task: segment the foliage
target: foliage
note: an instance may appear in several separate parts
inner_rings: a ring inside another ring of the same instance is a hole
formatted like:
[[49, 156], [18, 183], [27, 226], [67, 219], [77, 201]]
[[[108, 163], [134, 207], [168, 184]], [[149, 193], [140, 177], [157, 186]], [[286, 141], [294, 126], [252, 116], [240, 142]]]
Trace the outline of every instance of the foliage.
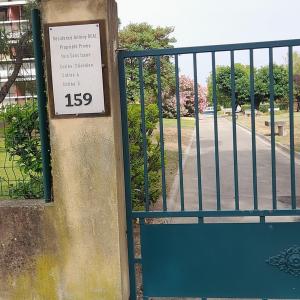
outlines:
[[300, 54], [297, 52], [293, 52], [293, 73], [296, 74], [300, 74]]
[[35, 8], [38, 8], [40, 3], [40, 0], [30, 0], [28, 1], [27, 2], [25, 6], [24, 4], [23, 13], [23, 18], [27, 20], [31, 20], [31, 10]]
[[281, 99], [276, 102], [276, 106], [281, 110], [288, 110], [289, 108], [289, 103], [288, 99]]
[[[143, 209], [146, 200], [145, 195], [144, 164], [143, 137], [141, 121], [141, 106], [137, 104], [128, 104], [128, 127], [130, 151], [131, 171], [131, 184], [132, 202], [135, 210], [139, 210]], [[146, 142], [147, 140], [147, 159], [148, 179], [149, 199], [150, 203], [155, 203], [161, 193], [161, 188], [160, 181], [161, 177], [160, 170], [161, 166], [160, 159], [160, 144], [158, 136], [155, 136], [154, 131], [157, 125], [159, 118], [159, 112], [156, 104], [148, 104], [145, 108]]]
[[294, 94], [295, 94], [297, 98], [300, 98], [300, 72], [299, 74], [295, 74], [293, 77], [294, 87]]
[[[249, 65], [235, 64], [235, 92], [236, 106], [251, 102], [250, 97], [250, 70]], [[217, 97], [219, 104], [225, 107], [231, 107], [231, 70], [230, 66], [217, 66], [216, 71], [216, 83]], [[254, 70], [254, 79], [255, 83], [254, 90], [255, 109], [259, 109], [261, 102], [268, 101], [270, 95], [269, 70], [269, 66], [264, 66]], [[288, 98], [288, 71], [286, 66], [274, 64], [273, 68], [274, 84], [274, 100], [281, 102]], [[208, 97], [211, 103], [212, 101], [212, 76], [210, 75], [208, 79]]]
[[41, 149], [39, 132], [38, 111], [36, 101], [29, 101], [22, 105], [12, 105], [6, 106], [5, 110], [2, 113], [2, 117], [5, 121], [5, 147], [10, 156], [11, 160], [17, 158], [17, 163], [25, 176], [24, 180], [19, 182], [18, 185], [11, 189], [12, 196], [20, 196], [32, 198], [40, 198], [42, 195], [42, 168]]
[[[2, 28], [0, 28], [0, 55], [7, 55], [9, 53], [10, 49], [9, 41], [9, 37], [5, 30]], [[2, 60], [2, 57], [1, 58]]]
[[[288, 90], [289, 92], [288, 83], [288, 71], [286, 66], [280, 65], [273, 65], [274, 88], [274, 100], [281, 101], [285, 101], [288, 97]], [[255, 77], [255, 93], [256, 101], [267, 101], [270, 95], [269, 80], [269, 68], [267, 65], [256, 70]]]
[[263, 103], [265, 104], [261, 104], [259, 108], [259, 111], [263, 113], [267, 113], [270, 107], [271, 106], [267, 103]]
[[[42, 195], [42, 168], [37, 105], [36, 101], [29, 101], [23, 105], [14, 105], [6, 106], [1, 115], [5, 123], [5, 147], [10, 159], [15, 161], [19, 167], [23, 176], [17, 179], [17, 184], [9, 186], [9, 192], [12, 198], [40, 198]], [[13, 69], [5, 83], [1, 86], [0, 95], [0, 103], [4, 100], [11, 87], [17, 78], [25, 57], [32, 52], [31, 13], [31, 9], [38, 7], [39, 0], [29, 0], [23, 8], [23, 18], [29, 21], [28, 23], [19, 23], [19, 39], [12, 39], [11, 31], [5, 31], [5, 27], [0, 30], [0, 50], [1, 60], [6, 59], [9, 55], [13, 60]], [[26, 90], [31, 90], [31, 94], [34, 94], [35, 88], [35, 84], [31, 82], [24, 83], [20, 81], [19, 86], [23, 85]]]
[[[145, 111], [147, 154], [148, 186], [149, 203], [155, 203], [161, 193], [161, 186], [160, 181], [161, 177], [160, 170], [161, 166], [160, 161], [160, 142], [154, 131], [158, 123], [159, 115], [157, 104], [158, 93], [157, 70], [157, 62], [155, 57], [146, 57], [140, 59], [134, 58], [130, 58], [125, 61], [125, 68], [127, 83], [128, 115], [128, 127], [130, 151], [131, 169], [131, 188], [133, 208], [137, 210], [143, 209], [146, 201], [145, 192], [144, 163], [143, 138], [141, 122], [141, 108], [140, 104], [141, 96], [140, 92], [139, 66], [141, 61], [143, 68], [143, 79], [145, 103]], [[146, 23], [130, 24], [119, 31], [119, 45], [121, 49], [138, 50], [160, 48], [173, 48], [172, 44], [176, 42], [172, 35], [174, 28], [170, 27], [154, 27]], [[162, 91], [162, 96], [163, 100], [171, 98], [175, 93], [175, 69], [170, 56], [164, 56], [160, 58], [160, 67]]]
[[42, 187], [42, 178], [38, 176], [34, 177], [31, 177], [25, 181], [18, 181], [16, 185], [15, 186], [13, 185], [9, 188], [9, 192], [11, 197], [17, 199], [25, 198], [26, 199], [36, 199], [41, 198], [43, 194]]
[[[231, 107], [231, 70], [230, 66], [217, 66], [216, 71], [216, 88], [218, 103], [226, 108]], [[249, 67], [241, 64], [235, 64], [235, 97], [237, 102], [236, 105], [245, 103], [249, 98]], [[208, 96], [212, 104], [212, 76], [210, 75], [208, 82]]]
[[[131, 50], [138, 50], [158, 48], [173, 48], [172, 44], [176, 42], [175, 38], [170, 37], [174, 30], [174, 27], [154, 27], [146, 23], [135, 23], [127, 26], [120, 30], [119, 37], [120, 48], [125, 48]], [[142, 58], [143, 66], [145, 96], [146, 102], [155, 102], [157, 98], [157, 71], [155, 58], [152, 57]], [[139, 65], [139, 60], [135, 58], [130, 58], [126, 60], [125, 64], [127, 79], [127, 89], [128, 91], [127, 98], [130, 103], [137, 103], [140, 99]], [[163, 92], [163, 98], [170, 98], [175, 93], [174, 66], [169, 56], [164, 56], [160, 58], [161, 66], [161, 80]]]
[[[162, 104], [163, 113], [163, 117], [166, 118], [172, 119], [177, 117], [177, 108], [176, 97], [172, 96], [174, 97], [169, 98], [164, 100]], [[180, 107], [180, 111], [183, 112], [182, 107]]]
[[[179, 79], [179, 84], [180, 110], [181, 116], [195, 116], [195, 101], [194, 84], [193, 80], [186, 76], [182, 75]], [[174, 96], [169, 99], [166, 99], [163, 103], [163, 109], [164, 117], [169, 118], [174, 118], [177, 116], [176, 103], [176, 97]], [[207, 105], [207, 95], [206, 90], [198, 83], [198, 106], [199, 112], [203, 112]]]
[[293, 65], [294, 79], [293, 77], [294, 85], [294, 94], [296, 98], [297, 104], [297, 112], [299, 112], [300, 110], [300, 54], [296, 52], [294, 52], [293, 55]]

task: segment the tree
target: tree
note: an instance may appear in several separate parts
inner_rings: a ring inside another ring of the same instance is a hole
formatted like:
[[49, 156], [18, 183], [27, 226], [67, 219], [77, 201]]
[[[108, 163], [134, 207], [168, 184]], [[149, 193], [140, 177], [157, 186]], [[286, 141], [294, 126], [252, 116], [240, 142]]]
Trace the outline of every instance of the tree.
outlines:
[[[130, 50], [138, 50], [158, 48], [173, 48], [172, 44], [176, 42], [176, 38], [170, 37], [174, 30], [174, 27], [154, 27], [146, 23], [137, 23], [135, 24], [131, 24], [123, 28], [119, 33], [119, 40], [120, 48], [124, 48]], [[147, 102], [155, 102], [157, 99], [157, 84], [156, 65], [155, 58], [151, 57], [145, 57], [143, 61], [144, 83], [145, 87], [145, 98]], [[129, 102], [136, 103], [140, 100], [139, 77], [139, 64], [138, 59], [134, 58], [126, 59], [126, 66], [125, 64], [127, 78], [128, 92], [127, 96]], [[174, 95], [175, 91], [174, 66], [169, 56], [163, 56], [161, 59], [161, 79], [163, 91], [163, 97], [164, 99]]]
[[[216, 66], [216, 90], [217, 94], [218, 104], [227, 107], [231, 106], [231, 66]], [[249, 70], [249, 66], [244, 65], [240, 64], [235, 64], [235, 97], [236, 101], [235, 106], [240, 105], [248, 101], [249, 101], [249, 90], [250, 86], [249, 79], [250, 74]], [[208, 79], [208, 96], [211, 102], [213, 97], [212, 92], [212, 74]]]
[[296, 74], [300, 74], [300, 54], [297, 52], [293, 52], [293, 73]]
[[294, 87], [294, 94], [296, 98], [297, 102], [297, 112], [299, 112], [300, 110], [300, 54], [297, 52], [293, 52], [293, 69], [294, 77], [293, 75]]
[[[280, 105], [286, 107], [287, 103], [289, 87], [288, 84], [288, 68], [284, 65], [273, 65], [274, 89], [274, 100]], [[260, 102], [269, 100], [270, 94], [269, 68], [269, 66], [265, 66], [255, 70], [255, 99], [256, 107], [254, 108], [259, 108]]]
[[[1, 86], [0, 93], [0, 104], [2, 103], [9, 92], [10, 88], [16, 80], [19, 74], [21, 68], [23, 64], [23, 61], [28, 51], [33, 52], [28, 49], [32, 49], [32, 36], [31, 25], [30, 23], [22, 27], [20, 24], [20, 36], [17, 38], [14, 37], [11, 32], [6, 32], [4, 27], [0, 29], [0, 59], [3, 60], [8, 57], [12, 57], [13, 61], [13, 71], [8, 77], [7, 81]], [[25, 19], [30, 20], [30, 13], [31, 9], [37, 6], [37, 0], [32, 0], [27, 3], [24, 9]]]
[[[194, 82], [192, 79], [182, 74], [179, 79], [179, 83], [180, 91], [179, 95], [180, 99], [180, 111], [182, 116], [188, 116], [190, 117], [195, 116], [195, 101]], [[177, 115], [176, 97], [174, 96], [169, 99], [166, 99], [163, 104], [163, 109], [164, 117], [169, 118], [175, 118]], [[207, 105], [207, 92], [205, 88], [198, 84], [198, 106], [199, 112], [203, 112]]]
[[[235, 64], [235, 92], [236, 106], [239, 104], [250, 103], [250, 70], [249, 65]], [[228, 107], [231, 107], [231, 70], [230, 66], [216, 66], [216, 85], [218, 104]], [[270, 95], [269, 66], [265, 66], [254, 70], [254, 89], [255, 93], [254, 97], [255, 103], [255, 109], [259, 109], [260, 103], [269, 99]], [[288, 98], [288, 71], [286, 66], [274, 64], [273, 68], [274, 86], [274, 99], [280, 104], [285, 105]], [[212, 75], [210, 75], [208, 79], [208, 96], [211, 102], [212, 100]]]
[[[143, 208], [146, 201], [144, 183], [144, 160], [143, 133], [141, 123], [140, 89], [139, 70], [139, 59], [133, 58], [128, 58], [125, 63], [125, 68], [127, 79], [128, 121], [128, 131], [130, 147], [132, 202], [134, 209], [139, 210]], [[148, 189], [149, 202], [152, 204], [157, 201], [161, 193], [160, 176], [161, 161], [160, 150], [160, 143], [154, 131], [157, 126], [159, 118], [157, 102], [157, 76], [156, 59], [153, 57], [142, 58], [143, 66], [143, 77], [145, 97], [145, 113], [147, 152]], [[171, 35], [175, 29], [171, 27], [154, 27], [146, 23], [139, 24], [131, 24], [123, 28], [119, 33], [119, 38], [120, 48], [125, 48], [131, 50], [138, 50], [158, 48], [171, 48], [173, 43], [176, 41]], [[175, 73], [174, 66], [169, 56], [164, 56], [160, 58], [161, 66], [161, 72], [162, 96], [164, 100], [169, 98], [175, 94]]]

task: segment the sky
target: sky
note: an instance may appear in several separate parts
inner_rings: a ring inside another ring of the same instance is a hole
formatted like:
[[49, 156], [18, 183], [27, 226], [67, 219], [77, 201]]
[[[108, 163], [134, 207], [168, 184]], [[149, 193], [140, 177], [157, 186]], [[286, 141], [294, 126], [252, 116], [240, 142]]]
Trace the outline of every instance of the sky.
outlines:
[[[175, 47], [199, 46], [234, 43], [266, 41], [292, 39], [300, 39], [300, 0], [186, 0], [182, 1], [174, 0], [117, 0], [119, 15], [122, 27], [130, 23], [145, 22], [155, 26], [173, 26], [175, 30], [173, 35], [177, 40]], [[211, 70], [210, 59], [207, 55], [200, 55], [198, 59], [199, 68], [202, 72], [198, 75], [200, 81], [204, 84], [208, 75]], [[180, 57], [180, 72], [191, 76], [192, 72], [191, 56]], [[259, 66], [268, 64], [267, 50], [259, 50], [254, 53], [255, 66]], [[285, 63], [287, 55], [286, 49], [274, 49], [274, 62], [280, 64]], [[221, 53], [216, 56], [217, 65], [224, 65], [229, 63], [229, 53]], [[248, 64], [249, 60], [247, 53], [241, 51], [236, 53], [236, 62]]]

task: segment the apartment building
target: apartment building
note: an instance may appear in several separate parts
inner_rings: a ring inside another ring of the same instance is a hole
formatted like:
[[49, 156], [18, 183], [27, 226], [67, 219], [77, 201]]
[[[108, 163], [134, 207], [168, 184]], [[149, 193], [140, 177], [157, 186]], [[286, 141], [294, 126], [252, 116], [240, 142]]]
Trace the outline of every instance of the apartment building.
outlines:
[[[25, 0], [15, 0], [7, 1], [0, 0], [0, 32], [2, 39], [6, 39], [6, 41], [9, 46], [9, 51], [5, 51], [5, 53], [0, 53], [0, 86], [2, 87], [7, 81], [14, 70], [16, 58], [15, 48], [21, 36], [28, 30], [29, 22], [26, 18], [24, 7], [27, 1]], [[23, 63], [16, 79], [10, 89], [5, 99], [1, 105], [5, 105], [9, 103], [22, 103], [27, 99], [35, 97], [35, 74], [34, 61], [32, 47], [28, 46], [24, 51]]]

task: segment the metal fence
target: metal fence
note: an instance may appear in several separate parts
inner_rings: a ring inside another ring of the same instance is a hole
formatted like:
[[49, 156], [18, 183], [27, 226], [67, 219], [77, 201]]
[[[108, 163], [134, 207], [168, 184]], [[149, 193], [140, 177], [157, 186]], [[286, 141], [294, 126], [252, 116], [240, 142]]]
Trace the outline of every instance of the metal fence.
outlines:
[[[295, 149], [294, 116], [295, 102], [293, 76], [293, 47], [300, 46], [300, 40], [292, 40], [288, 41], [282, 41], [200, 47], [137, 51], [122, 51], [120, 55], [122, 80], [127, 77], [125, 68], [127, 59], [137, 59], [138, 65], [138, 78], [140, 94], [141, 120], [141, 128], [143, 144], [144, 166], [143, 164], [145, 191], [144, 212], [140, 211], [132, 212], [134, 217], [168, 217], [174, 214], [178, 216], [191, 216], [198, 217], [228, 215], [244, 216], [251, 215], [294, 215], [299, 213], [296, 203]], [[184, 200], [183, 171], [182, 160], [180, 98], [179, 73], [178, 59], [180, 55], [192, 55], [193, 59], [194, 79], [195, 86], [197, 86], [197, 54], [209, 53], [211, 57], [213, 88], [214, 124], [215, 181], [216, 185], [216, 212], [203, 211], [202, 206], [200, 146], [200, 132], [197, 88], [195, 91], [195, 119], [197, 154], [198, 190], [199, 210], [194, 212], [186, 212]], [[164, 150], [164, 142], [162, 102], [162, 82], [160, 61], [167, 56], [174, 57], [175, 80], [176, 85], [177, 119], [177, 129], [179, 172], [179, 189], [181, 202], [180, 213], [168, 212], [164, 180], [165, 159], [161, 159], [163, 207], [163, 212], [152, 212], [146, 213], [150, 210], [148, 179], [148, 164], [147, 139], [146, 135], [147, 127], [145, 116], [145, 91], [144, 62], [151, 57], [155, 57], [157, 77], [157, 102], [159, 110], [160, 148], [163, 156]], [[269, 86], [270, 124], [271, 131], [270, 135], [271, 149], [272, 175], [272, 210], [264, 211], [259, 210], [257, 189], [256, 134], [256, 128], [254, 96], [254, 50], [268, 49], [269, 67]], [[273, 50], [280, 47], [286, 47], [288, 51], [288, 58], [289, 126], [290, 185], [290, 210], [278, 211], [277, 204], [276, 167], [276, 143], [275, 112], [273, 63]], [[253, 211], [240, 211], [240, 203], [238, 164], [237, 115], [236, 110], [235, 79], [235, 52], [247, 49], [250, 63], [250, 77], [251, 129], [252, 143], [251, 147], [252, 159], [253, 203], [252, 207]], [[219, 152], [218, 113], [217, 109], [218, 103], [216, 88], [216, 53], [226, 51], [230, 53], [231, 81], [231, 96], [232, 146], [234, 181], [234, 193], [235, 209], [231, 211], [222, 211], [222, 199], [220, 191], [219, 162]], [[122, 121], [127, 122], [127, 111], [129, 106], [126, 102], [130, 93], [129, 78], [126, 83], [121, 81], [122, 102], [124, 115]], [[134, 162], [130, 160], [130, 153], [125, 153], [128, 166]], [[126, 139], [127, 133], [123, 133]]]
[[[124, 152], [129, 256], [132, 300], [143, 294], [144, 300], [152, 297], [190, 296], [211, 297], [265, 298], [275, 298], [283, 295], [299, 298], [299, 292], [274, 288], [256, 293], [254, 286], [259, 286], [259, 279], [254, 276], [248, 279], [253, 285], [251, 289], [245, 288], [241, 294], [237, 294], [234, 286], [222, 293], [221, 281], [209, 282], [206, 276], [210, 271], [217, 276], [221, 270], [210, 266], [202, 270], [200, 266], [195, 273], [187, 271], [182, 276], [173, 270], [193, 270], [194, 264], [201, 259], [202, 250], [208, 253], [218, 250], [215, 257], [221, 257], [227, 251], [236, 251], [231, 244], [215, 244], [215, 249], [210, 249], [204, 241], [199, 242], [205, 229], [208, 235], [214, 232], [206, 222], [223, 223], [225, 218], [230, 223], [241, 222], [241, 218], [250, 218], [249, 232], [257, 226], [263, 230], [270, 217], [286, 217], [292, 219], [300, 215], [296, 179], [295, 146], [293, 59], [293, 49], [300, 45], [300, 40], [281, 41], [169, 49], [134, 51], [120, 51], [119, 62]], [[260, 166], [257, 160], [257, 142], [258, 136], [256, 128], [254, 67], [255, 58], [254, 51], [265, 48], [268, 52], [268, 61], [269, 91], [268, 100], [270, 107], [269, 115], [270, 129], [269, 149], [270, 171], [270, 197], [266, 198], [258, 189], [258, 170]], [[275, 119], [274, 62], [274, 49], [284, 47], [288, 50], [288, 101], [289, 147], [286, 161], [288, 165], [288, 196], [284, 205], [279, 205], [278, 184], [281, 175], [277, 169], [277, 153]], [[195, 164], [196, 168], [195, 193], [189, 196], [195, 205], [189, 205], [186, 195], [182, 142], [182, 121], [180, 110], [179, 56], [188, 55], [192, 56], [193, 79], [195, 86]], [[233, 196], [225, 199], [221, 187], [220, 154], [220, 120], [218, 114], [218, 101], [216, 83], [216, 53], [228, 52], [230, 60], [231, 118], [226, 120], [230, 123], [232, 140], [229, 152], [232, 159], [226, 174], [233, 173]], [[177, 191], [178, 201], [176, 205], [171, 205], [167, 192], [165, 168], [165, 132], [163, 114], [163, 97], [165, 88], [161, 62], [168, 57], [174, 61], [174, 74], [176, 107], [178, 176]], [[215, 154], [209, 167], [214, 175], [211, 184], [215, 190], [211, 199], [203, 194], [203, 181], [207, 176], [207, 172], [203, 172], [204, 155], [201, 137], [204, 133], [199, 117], [197, 88], [199, 71], [197, 60], [199, 55], [206, 53], [211, 65], [213, 104], [213, 142], [209, 152]], [[238, 51], [245, 51], [249, 59], [249, 70], [251, 115], [250, 140], [248, 144], [251, 161], [246, 178], [240, 179], [239, 156], [240, 145], [238, 137], [236, 103], [235, 56]], [[147, 117], [146, 104], [147, 98], [145, 88], [148, 83], [146, 75], [149, 60], [154, 71], [156, 95], [155, 101], [159, 111], [157, 129], [159, 133], [160, 161], [160, 175], [161, 195], [158, 201], [162, 203], [157, 209], [151, 205], [150, 163], [149, 156], [149, 145], [151, 141], [147, 135], [149, 123]], [[132, 129], [130, 118], [132, 104], [128, 103], [134, 87], [139, 89], [139, 95], [135, 105], [139, 106], [140, 137], [138, 143], [143, 156], [138, 165], [142, 170], [139, 188], [133, 186], [135, 162], [134, 158], [136, 147], [131, 141]], [[186, 230], [182, 223], [198, 223], [195, 232], [199, 234], [194, 236], [188, 250], [185, 247], [188, 233], [180, 234], [180, 230]], [[242, 180], [250, 181], [251, 191], [247, 196], [240, 189]], [[142, 191], [141, 201], [142, 205], [138, 206], [132, 201], [137, 189]], [[135, 79], [138, 84], [132, 84], [134, 77], [128, 74], [128, 65], [135, 67]], [[232, 232], [237, 232], [243, 228], [237, 224], [232, 227]], [[253, 238], [255, 242], [255, 236], [241, 236], [242, 241]], [[187, 254], [194, 249], [198, 253], [191, 257]], [[268, 276], [274, 278], [278, 275], [271, 270]], [[248, 249], [257, 249], [257, 245], [253, 242]], [[221, 233], [227, 227], [217, 226]], [[184, 275], [189, 276], [191, 282], [186, 282]], [[159, 274], [163, 274], [160, 281], [155, 280]], [[240, 244], [238, 239], [235, 245], [238, 250]], [[228, 258], [220, 259], [220, 265]], [[247, 197], [247, 208], [243, 205]], [[266, 261], [262, 258], [262, 269]], [[261, 249], [268, 246], [260, 244]], [[247, 251], [243, 249], [238, 255]], [[200, 283], [204, 284], [201, 291]], [[235, 267], [234, 260], [231, 266]], [[205, 287], [215, 286], [211, 289]], [[243, 261], [248, 261], [247, 256]]]
[[43, 195], [42, 172], [41, 153], [41, 144], [39, 132], [39, 124], [36, 85], [36, 75], [32, 41], [32, 32], [31, 23], [27, 20], [18, 20], [16, 21], [1, 21], [0, 24], [0, 82], [1, 86], [0, 95], [1, 106], [0, 113], [0, 199], [15, 198], [41, 198]]

